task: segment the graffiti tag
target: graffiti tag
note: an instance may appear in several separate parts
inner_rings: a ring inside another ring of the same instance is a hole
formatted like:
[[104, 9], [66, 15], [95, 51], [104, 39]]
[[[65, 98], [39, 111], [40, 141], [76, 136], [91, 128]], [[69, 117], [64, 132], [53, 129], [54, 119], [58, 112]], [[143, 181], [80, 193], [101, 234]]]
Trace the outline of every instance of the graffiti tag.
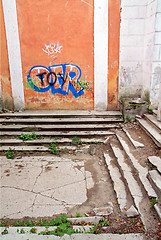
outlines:
[[49, 45], [45, 44], [45, 48], [42, 48], [43, 51], [49, 55], [54, 58], [55, 57], [56, 57], [58, 53], [61, 53], [63, 47], [60, 45], [58, 44], [60, 43], [54, 44], [56, 43], [50, 43]]
[[[27, 77], [27, 80], [29, 85], [32, 90], [39, 92], [46, 92], [50, 90], [52, 94], [61, 93], [59, 94], [65, 95], [63, 96], [68, 95], [69, 91], [71, 91], [73, 95], [77, 98], [82, 95], [84, 94], [84, 86], [78, 82], [81, 76], [81, 71], [79, 67], [75, 65], [71, 64], [61, 64], [59, 65], [55, 65], [47, 67], [49, 68], [42, 66], [35, 66], [31, 68]], [[74, 88], [78, 83], [79, 87], [80, 85], [79, 90]]]

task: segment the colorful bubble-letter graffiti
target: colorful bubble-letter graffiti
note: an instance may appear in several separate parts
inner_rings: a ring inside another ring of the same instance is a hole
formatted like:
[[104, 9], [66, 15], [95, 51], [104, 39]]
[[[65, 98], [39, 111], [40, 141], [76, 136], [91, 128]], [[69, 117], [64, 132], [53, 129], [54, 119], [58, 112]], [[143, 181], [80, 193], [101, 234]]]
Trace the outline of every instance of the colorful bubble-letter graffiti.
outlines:
[[47, 67], [39, 65], [31, 68], [27, 77], [28, 83], [31, 89], [38, 92], [46, 92], [50, 90], [52, 94], [61, 93], [59, 94], [65, 95], [63, 96], [68, 95], [69, 91], [71, 91], [73, 95], [77, 98], [82, 95], [84, 94], [84, 89], [83, 85], [79, 91], [75, 90], [74, 84], [76, 81], [79, 85], [79, 80], [81, 76], [81, 71], [79, 67], [75, 65], [71, 64], [61, 64], [59, 65], [55, 65]]

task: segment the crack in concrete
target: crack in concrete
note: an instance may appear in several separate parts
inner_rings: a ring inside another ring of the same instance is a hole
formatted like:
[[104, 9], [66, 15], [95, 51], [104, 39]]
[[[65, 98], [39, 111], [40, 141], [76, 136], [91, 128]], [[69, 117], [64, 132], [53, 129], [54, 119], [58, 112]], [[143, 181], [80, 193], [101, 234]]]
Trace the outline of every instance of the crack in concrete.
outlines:
[[59, 189], [64, 187], [78, 183], [80, 183], [86, 180], [83, 180], [85, 179], [78, 181], [77, 181], [63, 185], [55, 188], [51, 188], [44, 191], [41, 191], [41, 193], [44, 193], [48, 191], [53, 190]]
[[32, 191], [33, 191], [38, 179], [41, 175], [43, 171], [43, 166], [41, 166], [41, 171], [36, 178], [35, 181], [33, 185]]

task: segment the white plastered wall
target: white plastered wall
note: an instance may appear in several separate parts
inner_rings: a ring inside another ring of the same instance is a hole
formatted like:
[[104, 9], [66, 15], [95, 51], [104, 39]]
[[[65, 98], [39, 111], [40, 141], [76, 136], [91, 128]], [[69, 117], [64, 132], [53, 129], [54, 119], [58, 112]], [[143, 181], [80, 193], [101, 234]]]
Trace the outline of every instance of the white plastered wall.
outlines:
[[107, 104], [108, 98], [107, 94], [108, 72], [108, 0], [94, 0], [94, 109], [97, 110], [106, 110], [107, 108]]
[[156, 17], [156, 19], [154, 29], [155, 30], [154, 37], [154, 44], [152, 60], [152, 68], [151, 87], [151, 92], [150, 97], [151, 95], [151, 101], [153, 108], [156, 108], [161, 105], [161, 97], [159, 93], [159, 90], [161, 82], [161, 1], [159, 0], [157, 2], [155, 17]]
[[146, 10], [147, 0], [121, 0], [121, 17], [120, 40], [120, 67], [119, 90], [119, 96], [141, 96], [142, 89], [143, 83], [143, 73], [144, 51], [144, 41]]
[[161, 77], [161, 0], [122, 0], [121, 3], [122, 10], [121, 17], [120, 46], [120, 85], [119, 96], [145, 96], [146, 91], [150, 93], [150, 99], [153, 107], [157, 107], [159, 102], [158, 103], [159, 95], [159, 84]]
[[13, 94], [14, 108], [16, 110], [22, 110], [25, 108], [24, 91], [23, 87], [22, 68], [21, 60], [20, 45], [18, 27], [17, 17], [16, 4], [16, 0], [11, 0], [13, 1], [7, 0], [2, 0], [4, 13], [5, 24], [7, 41], [8, 50], [9, 62], [10, 74], [11, 78], [12, 96]]

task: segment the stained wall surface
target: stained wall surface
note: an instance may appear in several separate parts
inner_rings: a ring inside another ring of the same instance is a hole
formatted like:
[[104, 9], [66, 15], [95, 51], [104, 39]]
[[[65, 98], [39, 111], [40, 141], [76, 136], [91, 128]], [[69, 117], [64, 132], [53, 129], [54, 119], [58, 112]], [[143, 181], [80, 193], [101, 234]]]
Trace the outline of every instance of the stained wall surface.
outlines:
[[94, 5], [93, 0], [88, 0], [88, 4], [83, 1], [77, 0], [72, 1], [62, 0], [57, 1], [49, 0], [44, 1], [42, 0], [25, 0], [27, 1], [16, 0], [19, 31], [22, 62], [23, 79], [26, 109], [93, 109], [94, 99], [93, 89], [94, 87], [94, 69], [93, 65], [94, 61], [93, 50], [94, 24]]
[[6, 36], [4, 20], [4, 17], [2, 5], [2, 0], [0, 0], [0, 77], [1, 95], [1, 108], [6, 109], [12, 110], [13, 108], [13, 102], [11, 86], [10, 75], [9, 67], [8, 54]]

